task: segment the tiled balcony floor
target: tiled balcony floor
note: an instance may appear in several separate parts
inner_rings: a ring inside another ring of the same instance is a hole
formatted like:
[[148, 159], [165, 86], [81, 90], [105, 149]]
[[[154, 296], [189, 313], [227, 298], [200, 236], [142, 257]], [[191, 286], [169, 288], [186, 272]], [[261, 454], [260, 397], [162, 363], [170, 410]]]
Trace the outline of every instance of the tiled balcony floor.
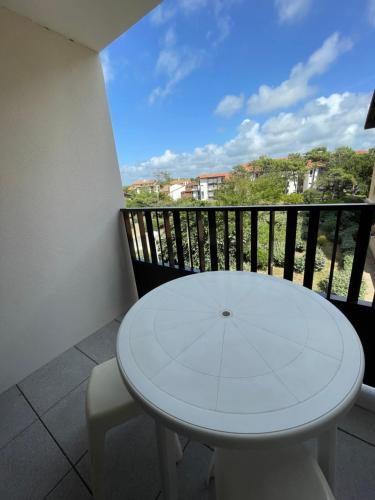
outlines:
[[[19, 384], [0, 395], [0, 500], [37, 499], [49, 499], [84, 500], [91, 497], [88, 463], [84, 408], [85, 392], [88, 377], [93, 366], [115, 356], [115, 340], [120, 320], [115, 320], [28, 377]], [[148, 500], [162, 499], [158, 471], [157, 453], [152, 419], [142, 416], [112, 430], [107, 436], [106, 487], [106, 499]], [[363, 409], [357, 407], [340, 423], [338, 451], [338, 500], [370, 500], [375, 498], [375, 415]], [[186, 500], [208, 500], [214, 498], [214, 488], [206, 489], [204, 481], [212, 451], [206, 446], [183, 439], [184, 457], [178, 468], [180, 498]]]

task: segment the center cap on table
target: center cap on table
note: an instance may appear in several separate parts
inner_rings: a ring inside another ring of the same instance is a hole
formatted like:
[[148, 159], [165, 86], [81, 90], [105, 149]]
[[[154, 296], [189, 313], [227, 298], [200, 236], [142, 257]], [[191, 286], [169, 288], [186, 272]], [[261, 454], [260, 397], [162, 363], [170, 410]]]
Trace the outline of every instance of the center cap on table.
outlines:
[[228, 310], [223, 310], [221, 313], [222, 316], [224, 317], [228, 317], [232, 316], [232, 312]]

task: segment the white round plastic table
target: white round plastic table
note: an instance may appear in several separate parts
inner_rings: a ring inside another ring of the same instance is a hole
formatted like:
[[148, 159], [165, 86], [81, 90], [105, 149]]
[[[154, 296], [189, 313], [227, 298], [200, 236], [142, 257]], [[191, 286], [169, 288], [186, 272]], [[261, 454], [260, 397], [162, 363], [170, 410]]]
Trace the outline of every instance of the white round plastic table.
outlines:
[[302, 442], [313, 437], [318, 437], [318, 460], [332, 488], [334, 484], [336, 420], [353, 405], [361, 386], [364, 369], [364, 359], [362, 347], [354, 328], [340, 311], [315, 292], [286, 280], [248, 272], [219, 271], [196, 274], [171, 281], [155, 289], [140, 299], [129, 311], [120, 326], [117, 343], [117, 356], [120, 370], [131, 394], [156, 421], [163, 488], [166, 499], [177, 499], [177, 491], [171, 429], [200, 441], [227, 448], [281, 446]]

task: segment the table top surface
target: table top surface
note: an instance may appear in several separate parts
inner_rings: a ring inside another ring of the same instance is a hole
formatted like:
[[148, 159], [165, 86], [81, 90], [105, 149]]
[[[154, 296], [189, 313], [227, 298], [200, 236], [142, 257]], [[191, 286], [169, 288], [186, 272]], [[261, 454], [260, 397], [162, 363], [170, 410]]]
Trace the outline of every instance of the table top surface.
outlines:
[[199, 430], [202, 434], [239, 435], [249, 438], [281, 433], [292, 433], [337, 415], [353, 400], [361, 385], [364, 366], [362, 346], [353, 327], [340, 311], [315, 292], [285, 280], [255, 273], [219, 271], [196, 274], [169, 282], [148, 293], [133, 306], [122, 322], [118, 336], [117, 355], [121, 372], [131, 393], [155, 414], [180, 427]]

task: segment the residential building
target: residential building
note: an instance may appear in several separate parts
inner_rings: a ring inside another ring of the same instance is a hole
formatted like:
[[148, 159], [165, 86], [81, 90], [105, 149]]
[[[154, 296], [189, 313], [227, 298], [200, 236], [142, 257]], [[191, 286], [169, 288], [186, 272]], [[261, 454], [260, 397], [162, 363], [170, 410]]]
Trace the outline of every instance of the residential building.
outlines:
[[200, 199], [205, 201], [214, 199], [214, 191], [231, 175], [227, 172], [221, 173], [217, 173], [211, 172], [213, 173], [201, 174], [198, 178], [199, 183]]
[[186, 189], [186, 186], [190, 184], [191, 181], [188, 179], [177, 179], [171, 181], [168, 186], [169, 188], [169, 196], [175, 201], [176, 201], [182, 198], [182, 196]]
[[138, 194], [142, 192], [144, 192], [153, 193], [151, 192], [158, 193], [160, 190], [160, 184], [157, 180], [151, 179], [149, 180], [139, 180], [131, 184], [128, 188], [129, 191], [134, 191]]
[[181, 194], [181, 198], [184, 199], [192, 199], [199, 200], [200, 198], [200, 193], [199, 186], [198, 182], [192, 182], [188, 183], [185, 187], [184, 191]]

